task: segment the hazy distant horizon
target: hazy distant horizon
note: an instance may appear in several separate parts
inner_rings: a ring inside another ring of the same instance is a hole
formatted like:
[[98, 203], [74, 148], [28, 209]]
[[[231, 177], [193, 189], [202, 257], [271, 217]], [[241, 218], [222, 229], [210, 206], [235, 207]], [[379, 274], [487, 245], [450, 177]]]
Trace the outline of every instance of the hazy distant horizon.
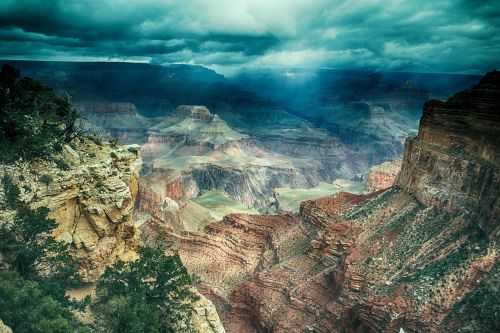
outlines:
[[295, 71], [297, 72], [302, 71], [313, 72], [322, 70], [343, 71], [384, 73], [403, 73], [426, 74], [468, 75], [481, 76], [493, 70], [499, 70], [496, 68], [492, 68], [483, 72], [449, 72], [427, 71], [388, 70], [353, 68], [337, 68], [322, 66], [324, 67], [303, 67], [297, 66], [293, 67], [289, 66], [268, 66], [250, 67], [242, 66], [236, 69], [229, 69], [222, 67], [202, 65], [203, 64], [183, 63], [165, 63], [159, 64], [146, 61], [122, 60], [117, 60], [91, 59], [87, 58], [77, 59], [68, 59], [70, 60], [60, 59], [55, 60], [49, 59], [39, 59], [35, 58], [31, 59], [19, 58], [0, 58], [0, 62], [16, 61], [37, 62], [55, 62], [78, 63], [119, 63], [142, 64], [167, 67], [170, 66], [183, 65], [204, 67], [228, 78], [250, 71], [258, 71], [262, 70], [271, 71]]

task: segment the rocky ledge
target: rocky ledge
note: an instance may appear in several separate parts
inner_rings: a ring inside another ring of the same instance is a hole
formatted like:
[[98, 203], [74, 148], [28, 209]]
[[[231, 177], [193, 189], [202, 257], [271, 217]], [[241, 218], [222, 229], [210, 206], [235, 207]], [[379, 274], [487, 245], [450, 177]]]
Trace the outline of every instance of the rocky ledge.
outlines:
[[[142, 163], [137, 145], [115, 147], [105, 142], [86, 140], [75, 146], [64, 145], [62, 153], [51, 161], [32, 163], [19, 162], [14, 165], [0, 165], [0, 172], [11, 177], [21, 189], [21, 200], [33, 208], [44, 206], [50, 209], [49, 216], [57, 222], [58, 226], [54, 232], [56, 238], [70, 244], [71, 253], [80, 263], [82, 277], [89, 282], [95, 281], [107, 265], [119, 258], [125, 258], [133, 253], [140, 241], [140, 235], [134, 225], [132, 218], [133, 209], [138, 187], [139, 171]], [[2, 212], [7, 220], [12, 216], [12, 212]]]

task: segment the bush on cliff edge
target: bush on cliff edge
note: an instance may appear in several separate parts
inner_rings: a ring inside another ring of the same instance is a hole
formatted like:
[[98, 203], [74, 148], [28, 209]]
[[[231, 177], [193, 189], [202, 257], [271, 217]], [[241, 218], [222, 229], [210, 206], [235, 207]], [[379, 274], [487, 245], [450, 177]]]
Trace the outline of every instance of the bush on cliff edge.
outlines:
[[49, 157], [53, 153], [61, 150], [62, 145], [69, 142], [79, 135], [77, 128], [79, 116], [77, 111], [72, 105], [69, 98], [60, 98], [55, 95], [52, 89], [33, 79], [21, 76], [20, 72], [9, 65], [4, 64], [0, 73], [0, 162], [10, 163], [21, 157], [26, 160]]

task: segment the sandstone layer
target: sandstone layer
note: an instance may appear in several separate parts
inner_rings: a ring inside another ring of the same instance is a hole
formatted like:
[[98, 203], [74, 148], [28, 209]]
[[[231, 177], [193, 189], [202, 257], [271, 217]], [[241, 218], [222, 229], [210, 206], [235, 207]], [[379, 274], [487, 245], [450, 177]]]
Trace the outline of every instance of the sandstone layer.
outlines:
[[[21, 190], [21, 200], [33, 208], [45, 206], [50, 209], [49, 217], [53, 218], [58, 225], [54, 232], [55, 237], [70, 245], [70, 253], [79, 261], [81, 274], [86, 282], [95, 281], [105, 267], [119, 258], [125, 258], [134, 251], [140, 240], [140, 235], [133, 222], [133, 209], [138, 187], [139, 171], [142, 163], [137, 145], [112, 147], [109, 143], [96, 144], [89, 139], [73, 148], [68, 145], [64, 146], [62, 154], [49, 161], [32, 164], [24, 163], [1, 167], [2, 174], [9, 175], [18, 185]], [[3, 212], [7, 221], [10, 212]]]

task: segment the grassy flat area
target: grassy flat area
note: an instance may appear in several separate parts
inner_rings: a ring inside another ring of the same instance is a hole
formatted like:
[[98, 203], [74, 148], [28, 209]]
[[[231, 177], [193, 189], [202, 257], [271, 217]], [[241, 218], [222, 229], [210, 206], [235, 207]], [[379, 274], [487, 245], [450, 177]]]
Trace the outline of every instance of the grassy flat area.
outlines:
[[228, 195], [221, 191], [216, 190], [212, 190], [204, 193], [200, 196], [192, 199], [192, 201], [205, 208], [209, 210], [213, 217], [218, 220], [228, 214], [237, 213], [258, 214], [258, 211], [252, 208], [245, 207], [241, 203], [236, 200], [229, 197]]
[[276, 189], [281, 208], [287, 211], [298, 212], [300, 206], [300, 202], [307, 200], [311, 200], [341, 192], [341, 191], [355, 193], [362, 193], [365, 188], [365, 182], [355, 182], [347, 180], [338, 179], [332, 183], [320, 182], [320, 184], [316, 187], [308, 189], [301, 189], [279, 188]]

